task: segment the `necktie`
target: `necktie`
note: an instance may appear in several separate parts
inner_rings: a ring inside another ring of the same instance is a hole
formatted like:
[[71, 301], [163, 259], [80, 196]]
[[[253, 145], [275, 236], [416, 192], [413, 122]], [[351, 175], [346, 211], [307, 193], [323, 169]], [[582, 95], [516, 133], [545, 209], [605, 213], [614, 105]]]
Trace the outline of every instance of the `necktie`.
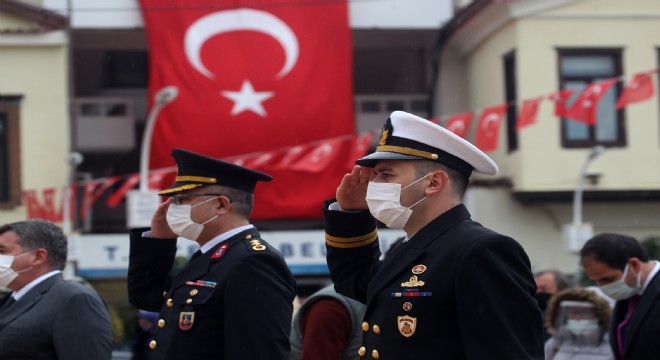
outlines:
[[639, 301], [640, 297], [639, 295], [635, 295], [629, 299], [628, 304], [628, 308], [624, 319], [617, 327], [617, 340], [619, 355], [623, 358], [623, 342], [625, 334], [625, 330], [632, 316]]

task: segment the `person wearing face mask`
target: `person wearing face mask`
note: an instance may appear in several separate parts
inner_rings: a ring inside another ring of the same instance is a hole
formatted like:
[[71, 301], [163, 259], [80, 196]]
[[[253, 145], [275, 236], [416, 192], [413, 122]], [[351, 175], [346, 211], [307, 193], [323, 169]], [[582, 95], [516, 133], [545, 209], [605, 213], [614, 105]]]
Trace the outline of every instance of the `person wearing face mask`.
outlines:
[[0, 286], [10, 289], [11, 293], [0, 300], [0, 359], [107, 359], [111, 359], [112, 349], [112, 325], [106, 304], [94, 290], [77, 282], [64, 280], [62, 274], [67, 259], [67, 238], [59, 227], [45, 220], [35, 219], [11, 223], [0, 226]]
[[611, 310], [608, 301], [587, 288], [572, 287], [558, 292], [549, 301], [545, 320], [547, 329], [551, 334], [545, 345], [545, 360], [613, 360], [614, 356], [608, 342], [608, 330]]
[[610, 345], [617, 360], [657, 358], [660, 353], [660, 342], [658, 336], [660, 332], [660, 277], [656, 276], [660, 268], [660, 263], [654, 260], [650, 260], [648, 254], [635, 238], [623, 234], [609, 233], [601, 233], [588, 240], [580, 251], [581, 264], [588, 277], [597, 284], [604, 294], [616, 301], [610, 327]]
[[[288, 360], [290, 356], [289, 337], [295, 291], [295, 281], [281, 254], [263, 239], [249, 220], [253, 204], [253, 191], [258, 181], [271, 181], [269, 175], [181, 149], [174, 149], [172, 153], [177, 166], [177, 176], [173, 185], [161, 191], [160, 195], [169, 197], [154, 213], [151, 229], [132, 229], [130, 233], [131, 243], [129, 259], [128, 284], [129, 303], [140, 309], [159, 312], [156, 331], [149, 345], [149, 359], [269, 359]], [[170, 274], [175, 258], [177, 237], [183, 237], [197, 242], [201, 247], [183, 268], [174, 274]]]
[[[487, 175], [495, 175], [499, 168], [490, 158], [470, 143], [438, 125], [406, 112], [394, 111], [386, 122], [375, 152], [357, 160], [352, 172], [344, 176], [333, 199], [324, 204], [327, 257], [333, 283], [338, 292], [368, 305], [362, 325], [363, 337], [358, 353], [359, 358], [464, 359], [543, 359], [543, 329], [541, 313], [534, 296], [536, 289], [528, 258], [522, 247], [513, 239], [495, 232], [472, 220], [462, 198], [473, 171]], [[378, 220], [390, 228], [402, 228], [408, 236], [390, 249], [387, 256], [381, 261], [377, 229]]]

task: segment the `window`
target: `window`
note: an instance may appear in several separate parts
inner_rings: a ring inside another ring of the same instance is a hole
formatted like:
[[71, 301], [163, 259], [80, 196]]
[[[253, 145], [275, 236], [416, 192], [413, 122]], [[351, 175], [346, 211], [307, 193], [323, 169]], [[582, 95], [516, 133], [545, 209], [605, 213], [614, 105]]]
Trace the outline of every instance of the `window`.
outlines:
[[103, 87], [116, 88], [143, 88], [147, 86], [148, 78], [148, 59], [146, 51], [107, 51], [105, 54], [102, 71], [102, 83]]
[[505, 95], [506, 101], [509, 105], [507, 109], [507, 121], [506, 125], [507, 135], [507, 147], [509, 153], [518, 149], [518, 135], [516, 129], [517, 111], [518, 113], [516, 99], [517, 101], [516, 70], [515, 53], [512, 51], [504, 56]]
[[20, 187], [20, 167], [19, 120], [20, 96], [0, 96], [0, 208], [8, 209], [20, 205], [21, 188]]
[[[625, 138], [624, 117], [623, 110], [616, 110], [616, 101], [622, 90], [621, 83], [619, 81], [601, 97], [597, 109], [597, 124], [591, 126], [567, 119], [562, 119], [562, 146], [570, 148], [589, 147], [596, 145], [613, 146], [625, 146], [626, 142]], [[574, 95], [568, 100], [568, 107], [590, 83], [620, 76], [621, 72], [621, 51], [616, 49], [582, 50], [575, 50], [559, 49], [559, 65], [560, 85], [561, 89], [575, 90]]]

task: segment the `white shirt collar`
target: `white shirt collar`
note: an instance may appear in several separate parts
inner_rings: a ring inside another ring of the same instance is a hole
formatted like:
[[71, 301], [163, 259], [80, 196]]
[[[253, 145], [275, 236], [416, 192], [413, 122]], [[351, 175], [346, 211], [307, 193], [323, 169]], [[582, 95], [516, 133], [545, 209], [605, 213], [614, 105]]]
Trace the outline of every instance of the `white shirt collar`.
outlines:
[[254, 227], [251, 223], [228, 231], [219, 235], [212, 239], [208, 242], [201, 246], [199, 250], [203, 253], [205, 253], [217, 245], [235, 235], [241, 232]]
[[49, 278], [62, 272], [59, 270], [54, 270], [47, 273], [37, 278], [26, 285], [17, 291], [13, 292], [11, 296], [17, 301], [22, 297], [30, 290], [40, 283]]
[[642, 295], [653, 279], [660, 270], [660, 262], [656, 261], [654, 261], [654, 267], [647, 277], [643, 285], [643, 287], [639, 294]]

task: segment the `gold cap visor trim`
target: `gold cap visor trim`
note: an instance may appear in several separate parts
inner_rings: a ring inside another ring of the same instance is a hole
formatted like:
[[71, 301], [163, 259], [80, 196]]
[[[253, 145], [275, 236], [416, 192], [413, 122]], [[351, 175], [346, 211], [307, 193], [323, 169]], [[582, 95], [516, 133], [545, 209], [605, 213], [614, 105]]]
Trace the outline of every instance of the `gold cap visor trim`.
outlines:
[[376, 151], [379, 152], [381, 151], [386, 152], [393, 152], [402, 154], [407, 155], [411, 155], [429, 159], [433, 160], [437, 160], [439, 158], [438, 154], [428, 152], [414, 149], [405, 147], [389, 145], [383, 145], [381, 146], [377, 146]]
[[202, 184], [188, 184], [177, 187], [166, 189], [159, 192], [158, 194], [161, 195], [166, 195], [177, 192], [182, 191], [188, 190], [196, 188], [203, 186]]
[[345, 238], [332, 236], [326, 233], [325, 236], [326, 244], [333, 247], [342, 248], [353, 248], [368, 245], [377, 240], [377, 229], [367, 234], [356, 237]]
[[214, 184], [218, 182], [219, 181], [215, 178], [196, 176], [178, 176], [175, 178], [175, 182], [199, 182], [203, 183]]

